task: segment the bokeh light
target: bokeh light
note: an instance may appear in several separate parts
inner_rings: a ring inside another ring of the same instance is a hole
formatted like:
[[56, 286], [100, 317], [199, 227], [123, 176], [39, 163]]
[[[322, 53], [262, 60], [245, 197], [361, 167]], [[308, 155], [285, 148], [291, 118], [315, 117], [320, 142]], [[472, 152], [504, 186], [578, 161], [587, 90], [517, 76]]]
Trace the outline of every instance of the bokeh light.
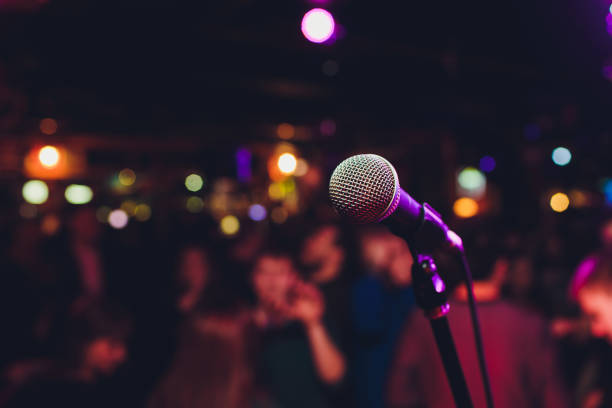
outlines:
[[23, 197], [29, 204], [41, 204], [47, 201], [49, 195], [49, 191], [48, 187], [46, 183], [40, 180], [30, 180], [23, 185], [22, 192]]
[[302, 19], [301, 28], [303, 35], [310, 41], [316, 43], [322, 43], [330, 39], [334, 32], [335, 24], [333, 16], [326, 10], [319, 8], [314, 8], [306, 13]]
[[31, 219], [36, 217], [38, 213], [37, 207], [36, 206], [29, 203], [22, 203], [19, 208], [19, 213], [22, 217], [27, 219]]
[[194, 173], [189, 175], [188, 175], [185, 180], [185, 186], [189, 191], [196, 192], [201, 190], [204, 184], [204, 180], [203, 179], [200, 175]]
[[282, 173], [286, 175], [290, 175], [294, 173], [296, 169], [297, 165], [297, 159], [293, 154], [289, 153], [284, 153], [279, 156], [277, 163], [278, 168]]
[[48, 135], [52, 135], [56, 133], [58, 128], [57, 121], [51, 118], [46, 118], [41, 120], [39, 127], [42, 133]]
[[220, 228], [223, 234], [228, 235], [234, 235], [239, 231], [240, 227], [240, 223], [237, 217], [231, 215], [227, 215], [221, 219], [220, 224]]
[[486, 190], [486, 178], [481, 171], [473, 167], [466, 167], [459, 172], [457, 179], [458, 188], [460, 195], [475, 198], [477, 199], [483, 196]]
[[612, 205], [612, 179], [606, 179], [602, 181], [601, 187], [602, 191], [604, 194], [606, 202], [608, 205]]
[[307, 174], [309, 168], [308, 165], [307, 161], [301, 158], [297, 160], [296, 170], [295, 168], [294, 176], [301, 177]]
[[124, 200], [120, 206], [120, 208], [128, 214], [128, 216], [134, 215], [135, 209], [137, 205], [136, 201], [130, 200]]
[[461, 218], [469, 218], [474, 216], [478, 213], [479, 207], [478, 203], [474, 199], [467, 197], [463, 197], [456, 200], [453, 205], [453, 210], [456, 215]]
[[128, 168], [121, 170], [118, 175], [118, 180], [121, 185], [125, 186], [129, 186], [133, 185], [136, 179], [136, 175], [134, 171]]
[[136, 206], [134, 210], [134, 217], [139, 221], [144, 222], [150, 219], [152, 212], [151, 208], [148, 204], [141, 203]]
[[108, 222], [110, 226], [116, 229], [122, 229], [126, 227], [128, 223], [129, 219], [128, 215], [125, 211], [120, 209], [117, 209], [110, 212], [108, 218]]
[[189, 212], [194, 213], [198, 213], [202, 211], [204, 207], [204, 203], [202, 199], [202, 198], [196, 196], [192, 196], [187, 199], [186, 203], [186, 207]]
[[295, 130], [294, 126], [288, 123], [282, 123], [277, 126], [276, 131], [278, 137], [282, 139], [287, 140], [293, 138], [295, 135]]
[[274, 182], [276, 183], [271, 183], [268, 189], [268, 194], [271, 200], [281, 200], [286, 197], [287, 192], [284, 184], [280, 182]]
[[288, 213], [286, 209], [282, 207], [275, 207], [271, 212], [270, 217], [272, 221], [278, 224], [282, 224], [286, 221], [288, 217]]
[[68, 202], [72, 204], [78, 205], [85, 204], [91, 201], [93, 197], [93, 192], [91, 188], [86, 185], [72, 184], [66, 188], [65, 193], [65, 197]]
[[492, 157], [487, 155], [487, 156], [482, 157], [479, 163], [479, 166], [482, 171], [487, 172], [491, 172], [495, 169], [496, 165], [496, 160]]
[[265, 219], [267, 215], [267, 213], [266, 209], [263, 205], [259, 204], [254, 204], [250, 206], [248, 210], [248, 214], [250, 219], [256, 221], [261, 221]]
[[38, 156], [40, 163], [45, 167], [49, 168], [57, 166], [59, 162], [60, 156], [59, 152], [57, 148], [53, 146], [47, 145], [40, 149]]
[[50, 236], [57, 233], [61, 225], [60, 220], [56, 215], [52, 214], [48, 214], [42, 219], [41, 224], [41, 231], [45, 234]]
[[559, 192], [554, 194], [553, 194], [551, 198], [550, 199], [550, 205], [552, 209], [556, 212], [564, 212], [569, 206], [570, 202], [569, 198], [566, 194]]
[[101, 223], [107, 223], [108, 221], [109, 216], [112, 210], [110, 207], [106, 206], [100, 206], [96, 211], [96, 216], [97, 220]]
[[570, 163], [570, 162], [572, 158], [571, 152], [567, 148], [563, 147], [558, 147], [553, 150], [552, 155], [552, 159], [555, 164], [559, 166], [564, 166]]

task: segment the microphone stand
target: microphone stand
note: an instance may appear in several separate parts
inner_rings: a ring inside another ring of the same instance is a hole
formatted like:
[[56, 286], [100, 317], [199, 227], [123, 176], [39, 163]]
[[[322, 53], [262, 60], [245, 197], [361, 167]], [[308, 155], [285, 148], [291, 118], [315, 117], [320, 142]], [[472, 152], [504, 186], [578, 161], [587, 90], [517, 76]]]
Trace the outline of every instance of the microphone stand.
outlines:
[[416, 254], [412, 268], [413, 286], [417, 303], [424, 311], [429, 320], [445, 370], [446, 374], [457, 408], [474, 408], [471, 398], [446, 316], [450, 308], [447, 299], [445, 283], [439, 275], [433, 259], [430, 255], [422, 254]]

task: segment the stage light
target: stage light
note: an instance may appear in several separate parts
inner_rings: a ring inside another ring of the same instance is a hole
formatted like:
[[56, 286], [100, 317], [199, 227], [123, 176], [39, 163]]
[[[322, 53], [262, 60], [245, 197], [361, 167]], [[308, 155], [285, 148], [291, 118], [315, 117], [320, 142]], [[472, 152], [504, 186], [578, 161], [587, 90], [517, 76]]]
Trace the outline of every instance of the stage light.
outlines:
[[478, 213], [479, 209], [478, 203], [474, 199], [467, 197], [463, 197], [456, 200], [453, 205], [453, 210], [455, 214], [459, 217], [464, 218], [469, 218], [474, 216]]
[[326, 10], [319, 8], [314, 8], [306, 13], [302, 19], [301, 30], [305, 37], [310, 41], [316, 43], [322, 43], [330, 39], [334, 33], [335, 25], [333, 16]]
[[277, 126], [276, 131], [277, 135], [279, 138], [287, 140], [293, 138], [295, 135], [295, 129], [293, 125], [286, 123], [282, 123]]
[[564, 166], [570, 163], [572, 157], [571, 153], [567, 148], [563, 147], [558, 147], [553, 150], [552, 155], [552, 159], [555, 164], [559, 166]]
[[118, 175], [118, 180], [121, 185], [125, 186], [129, 186], [133, 185], [136, 179], [136, 176], [134, 171], [128, 168], [121, 170]]
[[267, 211], [265, 207], [263, 205], [259, 204], [254, 204], [249, 207], [248, 212], [249, 218], [254, 221], [261, 221], [265, 219], [267, 215]]
[[85, 185], [71, 184], [66, 188], [65, 193], [65, 197], [68, 202], [72, 204], [78, 205], [85, 204], [91, 201], [93, 197], [93, 192], [90, 187]]
[[490, 156], [486, 156], [482, 157], [479, 163], [480, 167], [481, 170], [485, 172], [491, 172], [495, 169], [496, 165], [496, 162], [494, 158]]
[[297, 159], [293, 154], [289, 153], [283, 153], [278, 157], [277, 165], [280, 171], [285, 175], [290, 175], [294, 173], [296, 169], [297, 165]]
[[203, 179], [200, 175], [196, 174], [191, 174], [186, 177], [185, 181], [185, 185], [188, 190], [194, 192], [201, 190], [204, 184], [204, 180]]
[[589, 197], [585, 192], [575, 189], [574, 189], [569, 192], [570, 203], [571, 201], [572, 206], [578, 208], [588, 206], [590, 203]]
[[202, 199], [196, 196], [192, 196], [187, 199], [186, 203], [186, 207], [189, 212], [193, 213], [197, 213], [202, 211], [204, 207], [204, 203]]
[[127, 226], [129, 219], [128, 214], [124, 211], [120, 209], [116, 209], [118, 210], [111, 211], [108, 217], [108, 222], [113, 228], [118, 229], [122, 229]]
[[22, 192], [23, 197], [29, 204], [42, 204], [48, 199], [49, 191], [48, 187], [46, 183], [40, 180], [30, 180], [23, 185]]
[[56, 147], [48, 145], [40, 149], [38, 156], [40, 162], [43, 166], [47, 168], [51, 168], [57, 166], [60, 156], [58, 149]]
[[57, 123], [54, 119], [50, 118], [46, 118], [41, 120], [39, 127], [42, 133], [48, 135], [52, 135], [56, 133], [58, 127]]
[[288, 214], [287, 210], [282, 207], [277, 207], [272, 210], [270, 216], [272, 220], [272, 221], [278, 224], [282, 224], [283, 223], [287, 220], [288, 216]]
[[247, 182], [251, 180], [252, 176], [252, 170], [251, 165], [252, 155], [249, 149], [242, 147], [237, 150], [235, 156], [237, 177], [239, 181], [243, 182]]
[[235, 216], [231, 215], [227, 215], [221, 219], [220, 226], [222, 232], [226, 235], [234, 235], [239, 231], [240, 227], [240, 222]]
[[100, 206], [96, 211], [96, 216], [97, 220], [101, 223], [107, 223], [108, 221], [109, 216], [112, 210], [110, 207], [106, 206]]
[[41, 229], [43, 233], [50, 236], [55, 234], [59, 229], [61, 224], [60, 220], [57, 216], [53, 214], [49, 214], [44, 217], [41, 222]]
[[550, 199], [550, 205], [552, 209], [556, 212], [564, 212], [569, 206], [570, 202], [569, 197], [565, 194], [560, 192], [552, 195]]
[[143, 203], [136, 206], [134, 210], [134, 217], [139, 221], [144, 222], [150, 219], [152, 211], [151, 212], [151, 207], [148, 205]]

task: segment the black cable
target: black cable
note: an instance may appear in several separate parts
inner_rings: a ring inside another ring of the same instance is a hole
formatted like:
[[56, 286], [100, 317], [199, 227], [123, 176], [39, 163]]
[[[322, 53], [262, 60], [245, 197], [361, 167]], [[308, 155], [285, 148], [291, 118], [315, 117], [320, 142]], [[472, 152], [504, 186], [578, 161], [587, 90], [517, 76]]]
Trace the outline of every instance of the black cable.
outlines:
[[471, 271], [464, 251], [461, 251], [461, 258], [464, 271], [468, 295], [468, 301], [471, 317], [479, 364], [488, 408], [493, 408], [494, 406], [490, 382], [487, 369], [480, 327], [473, 289], [473, 281]]

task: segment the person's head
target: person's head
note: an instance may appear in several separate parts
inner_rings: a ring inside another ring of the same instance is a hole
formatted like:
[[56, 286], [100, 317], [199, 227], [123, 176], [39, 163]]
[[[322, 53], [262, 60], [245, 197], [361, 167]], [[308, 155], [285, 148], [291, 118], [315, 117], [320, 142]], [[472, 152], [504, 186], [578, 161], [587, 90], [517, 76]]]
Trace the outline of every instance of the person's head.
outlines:
[[201, 292], [206, 285], [210, 277], [210, 264], [208, 254], [203, 248], [195, 246], [187, 246], [180, 252], [179, 261], [179, 267], [178, 276], [180, 284], [188, 291]]
[[599, 338], [604, 338], [612, 343], [612, 259], [604, 255], [596, 254], [587, 257], [578, 266], [572, 279], [570, 286], [570, 295], [579, 305], [583, 312], [590, 319], [590, 327], [592, 335]]
[[272, 304], [285, 301], [298, 278], [298, 274], [295, 268], [293, 260], [289, 253], [280, 251], [263, 251], [256, 259], [251, 273], [253, 288], [256, 295], [259, 301], [264, 304]]
[[392, 234], [385, 227], [375, 226], [367, 229], [361, 234], [360, 241], [361, 252], [365, 269], [375, 273], [379, 273], [387, 271], [391, 265], [391, 261], [398, 255], [403, 253], [408, 250], [407, 245], [404, 240]]
[[342, 240], [342, 232], [339, 226], [332, 224], [326, 224], [317, 227], [311, 231], [303, 242], [300, 253], [300, 260], [302, 265], [307, 269], [313, 270], [309, 277], [312, 281], [320, 283], [329, 282], [339, 278], [345, 261], [345, 249]]

